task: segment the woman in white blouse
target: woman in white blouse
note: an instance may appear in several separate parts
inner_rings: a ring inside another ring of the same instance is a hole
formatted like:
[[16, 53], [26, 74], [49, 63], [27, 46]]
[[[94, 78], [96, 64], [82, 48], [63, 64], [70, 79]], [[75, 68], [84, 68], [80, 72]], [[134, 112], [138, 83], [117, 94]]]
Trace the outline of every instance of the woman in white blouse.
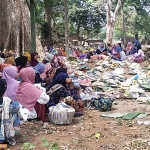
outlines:
[[46, 105], [49, 100], [49, 96], [46, 93], [44, 88], [40, 88], [40, 87], [34, 85], [35, 76], [35, 72], [32, 67], [26, 67], [28, 68], [23, 68], [19, 73], [21, 80], [21, 81], [18, 87], [16, 95], [16, 100], [20, 103], [21, 109], [20, 108], [20, 113], [24, 120], [29, 119], [38, 118], [42, 120], [42, 121], [46, 121], [46, 112], [45, 103]]

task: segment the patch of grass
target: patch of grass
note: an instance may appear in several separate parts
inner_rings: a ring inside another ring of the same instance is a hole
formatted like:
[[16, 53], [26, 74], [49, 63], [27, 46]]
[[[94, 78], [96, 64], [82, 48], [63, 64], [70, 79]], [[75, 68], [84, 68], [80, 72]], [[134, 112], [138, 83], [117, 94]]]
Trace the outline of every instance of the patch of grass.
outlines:
[[147, 146], [147, 142], [141, 141], [134, 141], [132, 144], [133, 147], [136, 147]]
[[32, 150], [36, 147], [31, 143], [27, 143], [29, 142], [25, 143], [24, 143], [21, 149], [24, 150]]
[[43, 143], [42, 146], [48, 148], [48, 150], [59, 150], [58, 147], [58, 143], [54, 142], [56, 143], [51, 143], [44, 138], [41, 139]]
[[120, 125], [124, 124], [122, 123], [122, 119], [120, 117], [117, 121], [118, 126], [119, 125]]

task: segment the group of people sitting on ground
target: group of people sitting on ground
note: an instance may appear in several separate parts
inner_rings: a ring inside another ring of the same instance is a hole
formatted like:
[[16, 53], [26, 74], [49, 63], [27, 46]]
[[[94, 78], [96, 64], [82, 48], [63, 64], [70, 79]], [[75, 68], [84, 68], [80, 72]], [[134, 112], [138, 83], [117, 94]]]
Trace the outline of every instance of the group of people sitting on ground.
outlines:
[[[0, 73], [1, 71], [0, 78], [0, 110], [1, 118], [0, 139], [0, 143], [8, 143], [15, 146], [14, 134], [15, 135], [14, 127], [20, 124], [20, 119], [25, 120], [23, 121], [34, 119], [42, 120], [43, 122], [47, 121], [47, 115], [49, 112], [49, 107], [57, 105], [60, 102], [64, 102], [74, 108], [75, 112], [74, 116], [82, 116], [84, 109], [84, 105], [80, 97], [81, 92], [82, 92], [77, 80], [75, 80], [76, 75], [71, 70], [64, 62], [62, 55], [54, 55], [48, 52], [41, 62], [38, 61], [38, 53], [32, 53], [31, 55], [27, 52], [25, 52], [24, 56], [22, 56], [15, 58], [15, 55], [5, 55], [4, 63], [0, 63]], [[65, 100], [62, 98], [66, 98]]]
[[[83, 94], [80, 85], [78, 81], [78, 75], [74, 73], [71, 67], [67, 64], [65, 64], [64, 60], [66, 55], [64, 47], [56, 50], [52, 47], [45, 47], [45, 56], [42, 61], [38, 61], [39, 56], [37, 52], [33, 53], [25, 52], [24, 55], [16, 58], [14, 53], [11, 49], [9, 52], [3, 51], [0, 55], [0, 112], [1, 116], [0, 120], [1, 124], [0, 133], [0, 143], [8, 143], [12, 145], [16, 143], [14, 139], [15, 132], [14, 128], [20, 124], [20, 120], [25, 120], [23, 121], [34, 119], [42, 120], [43, 122], [47, 121], [47, 115], [49, 112], [49, 108], [56, 105], [61, 102], [64, 102], [74, 108], [75, 112], [74, 116], [82, 116], [84, 111], [84, 104], [82, 100]], [[129, 42], [126, 49], [124, 51], [120, 44], [115, 44], [111, 47], [112, 46], [106, 47], [105, 43], [101, 43], [98, 47], [96, 51], [91, 50], [93, 49], [83, 51], [82, 53], [76, 48], [70, 50], [70, 54], [75, 57], [82, 59], [84, 58], [96, 60], [107, 60], [111, 58], [118, 61], [122, 61], [127, 59], [133, 62], [140, 62], [144, 61], [145, 57], [140, 44], [136, 39], [133, 43]]]
[[137, 40], [132, 41], [134, 42], [129, 42], [127, 43], [127, 47], [124, 49], [122, 48], [121, 43], [116, 44], [112, 45], [112, 46], [108, 44], [106, 47], [105, 43], [100, 43], [100, 44], [96, 50], [88, 49], [90, 50], [84, 50], [80, 53], [79, 49], [75, 48], [72, 48], [71, 52], [71, 56], [78, 57], [78, 58], [82, 58], [93, 59], [93, 60], [97, 59], [104, 60], [108, 60], [110, 58], [120, 61], [126, 60], [126, 59], [130, 61], [131, 62], [143, 62], [145, 60], [144, 51], [143, 53], [142, 48], [140, 42]]

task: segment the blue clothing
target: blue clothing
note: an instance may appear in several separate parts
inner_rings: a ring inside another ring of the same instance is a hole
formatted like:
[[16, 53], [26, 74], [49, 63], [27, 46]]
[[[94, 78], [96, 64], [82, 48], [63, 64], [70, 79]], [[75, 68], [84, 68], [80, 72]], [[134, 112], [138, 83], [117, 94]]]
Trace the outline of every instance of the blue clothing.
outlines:
[[35, 67], [32, 68], [36, 71], [35, 72], [40, 74], [44, 72], [45, 68], [45, 65], [43, 63], [39, 62]]
[[120, 53], [122, 51], [121, 47], [117, 45], [116, 50], [117, 53]]
[[121, 58], [114, 58], [114, 60], [121, 61]]
[[133, 42], [134, 46], [137, 48], [137, 52], [139, 49], [142, 49], [140, 42], [138, 40], [134, 40]]
[[72, 78], [73, 86], [75, 89], [81, 89], [77, 76], [76, 78], [73, 72], [72, 74], [69, 75], [69, 78]]
[[132, 55], [136, 53], [137, 53], [137, 48], [135, 47], [133, 47], [130, 52], [130, 55]]
[[[7, 126], [4, 126], [4, 130], [8, 130], [7, 131], [11, 129], [8, 129], [9, 125], [10, 127], [12, 123], [13, 124], [13, 128], [14, 127], [20, 124], [20, 120], [19, 117], [18, 112], [20, 108], [19, 103], [17, 101], [13, 101], [10, 103], [9, 110], [9, 119], [4, 119], [3, 122], [0, 118], [0, 125], [5, 123], [6, 124], [7, 122]], [[16, 143], [14, 139], [10, 136], [10, 132], [6, 137], [6, 134], [3, 138], [2, 132], [0, 127], [0, 143], [4, 143], [7, 142], [11, 145], [15, 144]], [[1, 104], [0, 107], [3, 107]]]

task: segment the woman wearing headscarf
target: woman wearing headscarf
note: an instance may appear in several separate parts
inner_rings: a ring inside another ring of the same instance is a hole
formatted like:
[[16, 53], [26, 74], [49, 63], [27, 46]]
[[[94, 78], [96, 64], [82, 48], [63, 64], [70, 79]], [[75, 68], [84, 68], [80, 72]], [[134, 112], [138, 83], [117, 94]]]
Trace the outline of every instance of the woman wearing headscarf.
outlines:
[[32, 68], [34, 69], [36, 74], [35, 77], [35, 83], [43, 83], [44, 81], [41, 77], [40, 75], [44, 72], [45, 68], [45, 65], [43, 63], [39, 62], [35, 67]]
[[40, 62], [38, 62], [37, 58], [38, 60], [38, 53], [32, 53], [31, 56], [31, 60], [30, 64], [32, 68], [33, 66], [33, 70], [34, 69], [36, 74], [35, 79], [35, 83], [42, 83], [43, 82], [40, 76], [40, 74], [42, 74], [44, 72], [45, 68], [44, 64]]
[[58, 56], [55, 56], [51, 54], [47, 54], [43, 60], [44, 65], [45, 63], [45, 68], [44, 72], [40, 75], [41, 78], [46, 81], [46, 87], [50, 84], [48, 84], [52, 79], [53, 77], [56, 72], [56, 70], [65, 70], [63, 69], [70, 71], [70, 70], [69, 66], [66, 66], [62, 59]]
[[7, 87], [6, 91], [4, 95], [5, 96], [9, 97], [11, 100], [16, 101], [16, 91], [18, 86], [20, 82], [16, 80], [18, 76], [17, 70], [18, 71], [16, 67], [12, 66], [10, 66], [5, 68], [4, 69], [2, 75], [2, 79], [5, 79], [7, 83]]
[[97, 55], [101, 54], [105, 54], [106, 55], [107, 50], [108, 52], [107, 48], [106, 48], [104, 43], [100, 43], [100, 44], [97, 49], [96, 52]]
[[[35, 74], [35, 72], [32, 67], [26, 67], [28, 68], [23, 68], [19, 73], [21, 79], [21, 83], [20, 81], [17, 91], [16, 96], [17, 101], [21, 104], [21, 107], [20, 112], [22, 116], [26, 121], [27, 117], [28, 119], [32, 119], [37, 118], [37, 117], [43, 121], [46, 121], [46, 112], [45, 105], [49, 100], [49, 96], [46, 94], [45, 89], [40, 87], [41, 86], [36, 87], [34, 84]], [[22, 112], [26, 111], [27, 113], [25, 114]]]
[[31, 54], [31, 60], [30, 64], [33, 68], [34, 67], [39, 63], [37, 59], [38, 59], [38, 53], [35, 53], [35, 52]]
[[45, 69], [43, 73], [41, 74], [40, 75], [40, 76], [42, 80], [46, 80], [46, 78], [50, 77], [48, 76], [48, 72], [51, 68], [51, 63], [54, 57], [55, 56], [51, 54], [47, 54], [43, 60], [44, 61], [42, 61], [45, 66]]
[[70, 103], [65, 102], [67, 103], [67, 104], [72, 106], [72, 104], [70, 104], [76, 102], [77, 106], [74, 107], [76, 111], [81, 113], [81, 114], [83, 113], [83, 109], [84, 105], [83, 104], [79, 98], [75, 93], [74, 89], [73, 88], [72, 80], [73, 79], [69, 78], [68, 74], [63, 72], [59, 72], [59, 73], [55, 75], [52, 81], [47, 89], [47, 93], [50, 97], [50, 99], [48, 103], [47, 104], [47, 109], [52, 106], [54, 106], [60, 102], [62, 98], [63, 99], [68, 98], [69, 96], [70, 100]]
[[16, 65], [18, 69], [19, 72], [21, 69], [26, 67], [27, 65], [28, 58], [25, 56], [21, 56], [15, 59]]
[[11, 145], [15, 145], [16, 143], [15, 139], [14, 141], [15, 132], [13, 126], [14, 128], [14, 120], [13, 115], [17, 113], [19, 111], [19, 107], [16, 107], [16, 105], [13, 105], [13, 101], [8, 97], [3, 97], [4, 94], [7, 88], [6, 80], [4, 79], [0, 79], [0, 111], [1, 115], [0, 120], [1, 125], [0, 132], [0, 144], [5, 144], [9, 143]]
[[6, 58], [4, 63], [7, 64], [12, 64], [10, 65], [15, 66], [15, 53], [9, 52], [6, 54]]
[[133, 42], [128, 42], [126, 50], [126, 55], [132, 55], [136, 53], [137, 53], [137, 48], [131, 43]]
[[125, 53], [120, 46], [121, 45], [116, 44], [118, 45], [113, 45], [112, 50], [112, 55], [113, 59], [121, 61], [126, 60], [126, 54]]
[[133, 44], [132, 42], [128, 42], [126, 50], [127, 59], [131, 62], [134, 62], [134, 54], [137, 53], [137, 49]]
[[31, 56], [29, 52], [24, 52], [24, 54], [22, 54], [28, 58], [28, 62], [32, 61], [31, 60]]
[[65, 46], [60, 49], [62, 56], [65, 56], [66, 58]]

